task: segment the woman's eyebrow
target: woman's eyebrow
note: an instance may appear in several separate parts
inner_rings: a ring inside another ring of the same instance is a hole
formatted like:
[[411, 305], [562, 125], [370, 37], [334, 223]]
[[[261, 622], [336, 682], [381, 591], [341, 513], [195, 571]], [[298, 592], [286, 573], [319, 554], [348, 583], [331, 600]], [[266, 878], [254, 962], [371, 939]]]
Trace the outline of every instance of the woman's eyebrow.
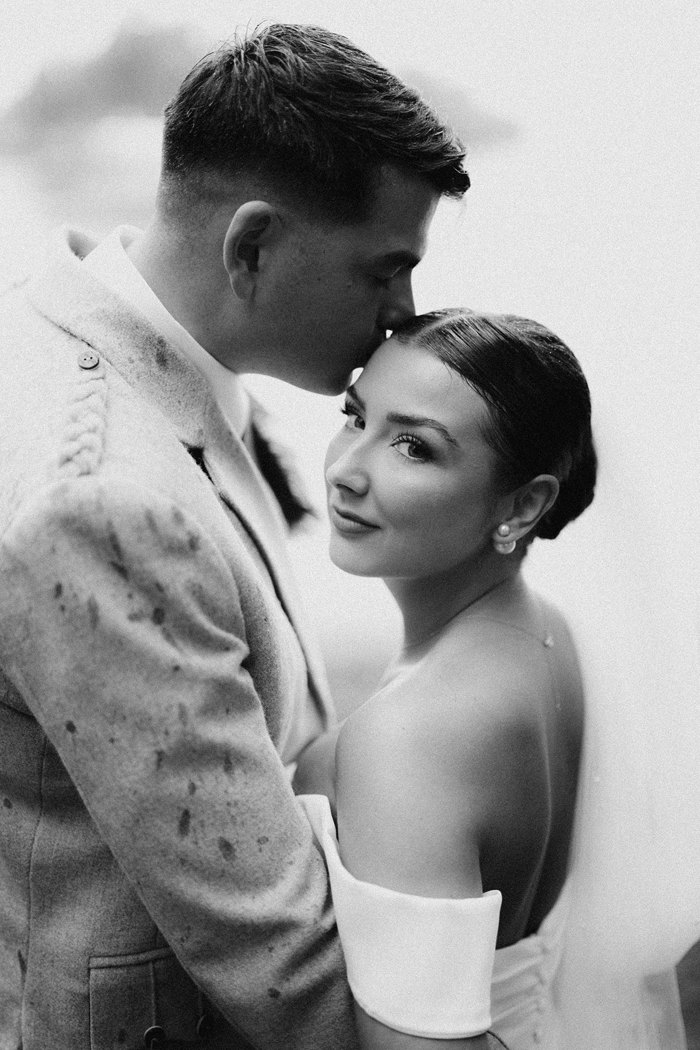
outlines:
[[[396, 425], [412, 427], [428, 427], [436, 431], [449, 443], [455, 447], [460, 448], [459, 443], [451, 434], [446, 426], [433, 418], [401, 413], [390, 413], [387, 417], [387, 421]], [[346, 390], [345, 395], [360, 408], [364, 410], [365, 404], [352, 383]]]
[[387, 417], [388, 421], [398, 425], [412, 427], [427, 427], [436, 431], [450, 444], [458, 448], [459, 444], [444, 425], [438, 421], [430, 417], [416, 416], [408, 414], [396, 413], [390, 413]]
[[345, 392], [345, 396], [349, 398], [354, 402], [361, 408], [364, 409], [365, 405], [364, 402], [358, 393], [353, 383], [347, 387]]

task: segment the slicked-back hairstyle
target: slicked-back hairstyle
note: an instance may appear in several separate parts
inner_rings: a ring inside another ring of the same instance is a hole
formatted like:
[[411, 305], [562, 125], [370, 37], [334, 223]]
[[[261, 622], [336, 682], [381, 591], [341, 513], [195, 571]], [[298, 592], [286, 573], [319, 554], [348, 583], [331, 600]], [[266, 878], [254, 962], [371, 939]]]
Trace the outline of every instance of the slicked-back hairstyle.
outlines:
[[394, 333], [395, 338], [424, 348], [457, 373], [488, 403], [489, 418], [482, 435], [497, 455], [498, 481], [504, 492], [512, 491], [541, 473], [554, 475], [560, 482], [558, 498], [532, 531], [535, 536], [553, 539], [566, 524], [580, 515], [593, 500], [598, 463], [591, 430], [591, 400], [587, 381], [573, 352], [549, 329], [535, 321], [513, 315], [477, 313], [462, 307], [417, 316]]
[[367, 214], [382, 165], [388, 164], [426, 179], [438, 194], [460, 198], [470, 185], [462, 164], [465, 152], [461, 142], [419, 95], [344, 37], [315, 26], [273, 24], [242, 36], [199, 61], [166, 108], [163, 150], [163, 183], [168, 194], [196, 195], [211, 174], [227, 180], [246, 173], [339, 221], [361, 221]]

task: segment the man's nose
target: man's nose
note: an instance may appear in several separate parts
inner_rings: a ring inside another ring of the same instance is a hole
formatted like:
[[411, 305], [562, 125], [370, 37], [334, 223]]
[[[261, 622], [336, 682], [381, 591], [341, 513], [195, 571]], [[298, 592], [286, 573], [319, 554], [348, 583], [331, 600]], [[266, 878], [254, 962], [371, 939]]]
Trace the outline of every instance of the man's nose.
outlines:
[[381, 321], [381, 327], [392, 331], [415, 316], [415, 307], [410, 273], [396, 278], [391, 283], [382, 312]]

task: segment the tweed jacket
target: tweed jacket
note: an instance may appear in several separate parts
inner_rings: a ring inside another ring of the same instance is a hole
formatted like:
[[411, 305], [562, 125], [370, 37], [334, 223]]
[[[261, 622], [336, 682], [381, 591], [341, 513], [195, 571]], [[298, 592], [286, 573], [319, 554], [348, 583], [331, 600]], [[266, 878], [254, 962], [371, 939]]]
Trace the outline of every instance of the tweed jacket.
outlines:
[[[65, 231], [34, 278], [4, 296], [1, 324], [0, 457], [0, 1050], [136, 1050], [144, 1045], [309, 1050], [349, 1050], [356, 1045], [349, 993], [321, 855], [292, 792], [278, 751], [291, 737], [299, 748], [322, 728], [328, 717], [321, 670], [306, 639], [283, 555], [283, 525], [274, 501], [239, 438], [230, 432], [201, 375], [150, 326], [81, 267], [79, 259], [91, 246], [84, 236]], [[310, 694], [295, 716], [291, 697], [306, 663]]]

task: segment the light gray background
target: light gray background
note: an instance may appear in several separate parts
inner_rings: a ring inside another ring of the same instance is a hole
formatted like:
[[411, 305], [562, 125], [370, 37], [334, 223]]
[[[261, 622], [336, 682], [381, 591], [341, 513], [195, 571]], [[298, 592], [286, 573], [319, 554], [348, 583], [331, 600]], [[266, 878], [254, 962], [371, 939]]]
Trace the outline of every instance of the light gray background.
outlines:
[[[624, 495], [612, 484], [600, 499], [625, 499], [630, 544], [635, 544], [635, 519], [654, 515], [658, 549], [645, 552], [668, 580], [678, 618], [693, 617], [692, 591], [684, 567], [697, 546], [697, 507], [692, 500], [692, 483], [697, 474], [697, 327], [698, 18], [695, 0], [647, 2], [544, 0], [390, 0], [334, 4], [323, 0], [199, 0], [123, 0], [119, 3], [78, 0], [4, 0], [0, 17], [0, 193], [1, 279], [30, 264], [50, 227], [67, 220], [102, 233], [121, 221], [143, 224], [150, 211], [158, 171], [159, 111], [168, 94], [196, 57], [230, 35], [236, 25], [271, 20], [315, 22], [345, 34], [425, 92], [455, 123], [468, 145], [473, 185], [463, 205], [441, 204], [427, 258], [415, 274], [417, 309], [460, 304], [527, 314], [553, 327], [580, 355], [594, 392], [601, 450], [611, 478], [620, 463], [636, 465], [638, 482], [628, 481]], [[328, 563], [323, 516], [294, 543], [295, 562], [328, 658], [339, 705], [343, 711], [366, 696], [399, 635], [395, 611], [380, 582], [346, 578]], [[327, 438], [340, 423], [337, 402], [256, 378], [250, 383], [276, 416], [280, 432], [297, 453], [299, 466], [316, 505], [323, 508], [322, 459]], [[530, 574], [547, 583], [551, 555], [543, 549], [531, 558]], [[570, 547], [586, 545], [585, 525], [571, 531]]]

